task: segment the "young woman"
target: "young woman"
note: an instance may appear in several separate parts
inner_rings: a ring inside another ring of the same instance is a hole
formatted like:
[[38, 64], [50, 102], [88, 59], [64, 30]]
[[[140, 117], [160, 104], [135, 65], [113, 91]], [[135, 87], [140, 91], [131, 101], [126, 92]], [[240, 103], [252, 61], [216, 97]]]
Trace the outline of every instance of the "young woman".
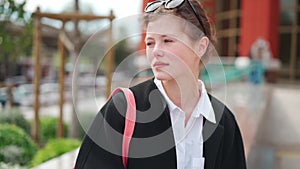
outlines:
[[82, 144], [76, 163], [75, 169], [90, 169], [94, 168], [107, 169], [119, 169], [123, 168], [134, 169], [190, 169], [194, 168], [201, 169], [246, 169], [243, 143], [239, 128], [233, 114], [217, 99], [207, 93], [203, 82], [198, 79], [198, 75], [211, 54], [212, 45], [215, 41], [215, 37], [212, 31], [210, 24], [203, 8], [197, 0], [170, 0], [168, 1], [156, 1], [148, 4], [145, 10], [144, 23], [146, 31], [145, 41], [147, 58], [154, 74], [154, 78], [130, 88], [134, 94], [136, 105], [136, 120], [133, 135], [130, 141], [127, 166], [123, 166], [122, 155], [122, 142], [125, 122], [126, 100], [122, 92], [118, 93], [105, 104], [95, 119]]

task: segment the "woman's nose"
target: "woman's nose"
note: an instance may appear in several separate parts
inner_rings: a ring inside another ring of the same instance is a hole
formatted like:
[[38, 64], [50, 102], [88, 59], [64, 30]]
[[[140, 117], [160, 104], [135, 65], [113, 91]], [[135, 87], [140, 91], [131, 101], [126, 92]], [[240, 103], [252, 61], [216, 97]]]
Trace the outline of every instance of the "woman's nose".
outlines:
[[153, 53], [154, 57], [162, 57], [164, 55], [164, 51], [163, 50], [159, 44], [156, 44], [154, 48], [153, 49]]

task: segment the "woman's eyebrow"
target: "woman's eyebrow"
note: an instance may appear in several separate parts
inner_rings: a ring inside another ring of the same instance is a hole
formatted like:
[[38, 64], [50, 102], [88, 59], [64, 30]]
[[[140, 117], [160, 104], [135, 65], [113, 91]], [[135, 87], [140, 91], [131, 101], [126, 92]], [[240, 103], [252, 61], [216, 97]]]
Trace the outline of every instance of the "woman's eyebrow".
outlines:
[[153, 40], [155, 38], [147, 36], [146, 36], [144, 40], [144, 41], [149, 40]]
[[[172, 34], [157, 34], [155, 35], [159, 35], [160, 38], [171, 38], [178, 39], [178, 35]], [[150, 37], [148, 34], [145, 38], [144, 40], [146, 43], [146, 40], [152, 40], [155, 38], [153, 37], [152, 37], [150, 33]], [[154, 34], [156, 33], [151, 33], [153, 34]]]
[[178, 37], [178, 35], [174, 34], [165, 34], [160, 36], [165, 37], [179, 38]]

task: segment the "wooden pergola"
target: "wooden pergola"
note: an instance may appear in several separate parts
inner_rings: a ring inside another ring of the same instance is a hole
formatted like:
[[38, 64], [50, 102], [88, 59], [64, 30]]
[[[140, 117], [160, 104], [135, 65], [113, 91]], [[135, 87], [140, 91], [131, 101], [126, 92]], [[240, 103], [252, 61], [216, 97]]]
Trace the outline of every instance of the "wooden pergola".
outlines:
[[[34, 91], [35, 95], [34, 104], [34, 123], [32, 133], [33, 139], [37, 142], [39, 142], [39, 110], [40, 106], [39, 97], [39, 91], [41, 80], [41, 69], [40, 65], [41, 51], [41, 43], [42, 45], [41, 36], [41, 18], [47, 18], [62, 21], [62, 26], [59, 34], [58, 43], [58, 48], [60, 55], [59, 85], [60, 85], [59, 118], [57, 136], [62, 137], [64, 136], [63, 115], [64, 95], [65, 65], [65, 54], [67, 50], [74, 48], [74, 43], [66, 36], [66, 32], [64, 26], [66, 22], [71, 21], [77, 21], [81, 20], [88, 21], [106, 19], [110, 21], [109, 34], [110, 32], [109, 41], [109, 46], [111, 47], [113, 43], [112, 26], [112, 22], [115, 17], [112, 10], [109, 16], [99, 16], [87, 14], [82, 14], [78, 12], [57, 14], [51, 13], [41, 13], [39, 6], [34, 13], [34, 30], [33, 47], [34, 67], [35, 71], [34, 78]], [[112, 70], [114, 66], [114, 53], [113, 48], [110, 48], [108, 55], [106, 75], [107, 81], [106, 96], [110, 95], [111, 88], [111, 84]]]

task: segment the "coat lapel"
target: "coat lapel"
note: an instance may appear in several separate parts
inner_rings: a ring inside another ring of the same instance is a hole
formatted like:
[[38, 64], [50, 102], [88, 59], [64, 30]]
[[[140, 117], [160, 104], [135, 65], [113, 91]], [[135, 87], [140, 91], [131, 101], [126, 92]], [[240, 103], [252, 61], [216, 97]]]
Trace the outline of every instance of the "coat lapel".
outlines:
[[216, 161], [220, 146], [221, 141], [223, 137], [224, 129], [224, 128], [222, 125], [214, 124], [206, 120], [205, 125], [204, 123], [203, 134], [204, 144], [203, 148], [205, 161], [205, 169], [214, 169], [215, 167]]
[[222, 125], [222, 121], [221, 121], [224, 109], [225, 108], [223, 104], [222, 104], [216, 99], [210, 95], [209, 95], [212, 105], [213, 108], [215, 113], [216, 123], [213, 123], [205, 119], [204, 120], [203, 131], [202, 131], [204, 143], [203, 149], [205, 160], [205, 169], [215, 169], [215, 165], [218, 161], [217, 160], [218, 155], [221, 155], [219, 149], [222, 148], [221, 141], [222, 143], [224, 132], [224, 126]]

